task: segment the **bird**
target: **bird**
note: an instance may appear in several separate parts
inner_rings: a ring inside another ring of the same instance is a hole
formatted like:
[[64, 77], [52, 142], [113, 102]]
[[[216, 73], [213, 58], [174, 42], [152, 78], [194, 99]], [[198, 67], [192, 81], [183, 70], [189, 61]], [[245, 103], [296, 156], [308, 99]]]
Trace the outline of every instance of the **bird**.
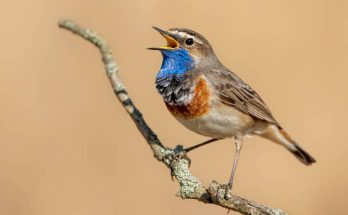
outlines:
[[[208, 40], [200, 34], [192, 30], [184, 28], [172, 28], [168, 30], [163, 30], [157, 27], [152, 27], [164, 37], [167, 43], [166, 46], [147, 48], [151, 50], [158, 50], [161, 52], [163, 59], [161, 67], [156, 76], [155, 84], [158, 92], [163, 98], [165, 104], [170, 113], [184, 126], [190, 130], [204, 136], [213, 138], [199, 145], [200, 146], [218, 140], [228, 138], [233, 138], [235, 145], [235, 153], [231, 173], [228, 182], [225, 187], [226, 191], [232, 189], [233, 183], [238, 161], [242, 147], [243, 137], [256, 135], [272, 141], [284, 147], [289, 151], [301, 162], [306, 165], [311, 165], [317, 161], [299, 145], [283, 128], [273, 116], [270, 110], [258, 93], [228, 68], [223, 65], [216, 55]], [[193, 146], [190, 150], [197, 147]]]

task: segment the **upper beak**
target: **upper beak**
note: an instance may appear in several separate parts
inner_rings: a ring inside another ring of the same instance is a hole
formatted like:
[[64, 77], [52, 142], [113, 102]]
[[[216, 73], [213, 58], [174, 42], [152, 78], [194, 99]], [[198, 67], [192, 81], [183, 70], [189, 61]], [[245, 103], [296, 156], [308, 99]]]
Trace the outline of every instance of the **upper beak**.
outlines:
[[161, 29], [157, 27], [152, 27], [157, 31], [166, 39], [167, 43], [167, 45], [166, 46], [158, 47], [153, 47], [147, 49], [154, 50], [174, 50], [178, 48], [179, 46], [179, 42], [176, 40], [174, 35], [167, 31]]

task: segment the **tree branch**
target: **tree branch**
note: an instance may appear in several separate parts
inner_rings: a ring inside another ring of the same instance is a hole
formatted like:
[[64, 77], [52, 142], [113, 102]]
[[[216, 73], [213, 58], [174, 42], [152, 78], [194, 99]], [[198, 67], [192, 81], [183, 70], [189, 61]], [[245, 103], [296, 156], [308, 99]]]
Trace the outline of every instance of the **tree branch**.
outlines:
[[119, 69], [112, 55], [112, 51], [103, 38], [99, 36], [94, 32], [88, 29], [81, 27], [72, 21], [66, 20], [61, 20], [59, 23], [59, 27], [67, 30], [77, 35], [94, 44], [99, 49], [104, 63], [107, 76], [112, 86], [114, 92], [116, 96], [128, 113], [152, 150], [155, 158], [163, 163], [169, 168], [171, 169], [173, 177], [179, 182], [180, 190], [177, 195], [184, 199], [195, 199], [202, 202], [218, 205], [231, 210], [236, 211], [242, 214], [255, 215], [267, 214], [268, 215], [283, 215], [287, 214], [279, 209], [267, 207], [252, 201], [230, 194], [231, 197], [227, 201], [224, 197], [224, 190], [218, 189], [221, 185], [215, 181], [211, 182], [208, 188], [204, 187], [198, 178], [192, 175], [189, 169], [189, 159], [184, 156], [178, 157], [177, 154], [183, 152], [183, 148], [179, 146], [173, 149], [163, 145], [151, 128], [147, 125], [140, 112], [133, 103], [128, 94], [125, 87], [118, 74], [119, 73]]

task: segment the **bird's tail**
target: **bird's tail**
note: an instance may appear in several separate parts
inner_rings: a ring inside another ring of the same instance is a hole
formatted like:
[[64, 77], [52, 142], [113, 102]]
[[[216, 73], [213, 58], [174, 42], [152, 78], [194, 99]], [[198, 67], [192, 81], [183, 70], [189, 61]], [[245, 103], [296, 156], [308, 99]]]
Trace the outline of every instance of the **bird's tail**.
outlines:
[[304, 164], [307, 165], [311, 165], [311, 164], [316, 162], [316, 160], [296, 143], [285, 130], [274, 125], [270, 125], [261, 136], [262, 136], [275, 142], [278, 143], [283, 146], [287, 149], [300, 161]]

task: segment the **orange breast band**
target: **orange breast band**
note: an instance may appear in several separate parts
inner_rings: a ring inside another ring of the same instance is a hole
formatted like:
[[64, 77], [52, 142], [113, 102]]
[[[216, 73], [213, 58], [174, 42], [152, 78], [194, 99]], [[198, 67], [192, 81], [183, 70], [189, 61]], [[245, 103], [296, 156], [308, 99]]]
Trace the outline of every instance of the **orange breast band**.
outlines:
[[200, 78], [195, 87], [194, 94], [193, 98], [192, 98], [191, 102], [185, 105], [170, 105], [166, 103], [166, 105], [168, 109], [174, 116], [186, 118], [193, 118], [201, 116], [205, 114], [209, 111], [209, 103], [210, 91], [206, 82], [204, 78]]

